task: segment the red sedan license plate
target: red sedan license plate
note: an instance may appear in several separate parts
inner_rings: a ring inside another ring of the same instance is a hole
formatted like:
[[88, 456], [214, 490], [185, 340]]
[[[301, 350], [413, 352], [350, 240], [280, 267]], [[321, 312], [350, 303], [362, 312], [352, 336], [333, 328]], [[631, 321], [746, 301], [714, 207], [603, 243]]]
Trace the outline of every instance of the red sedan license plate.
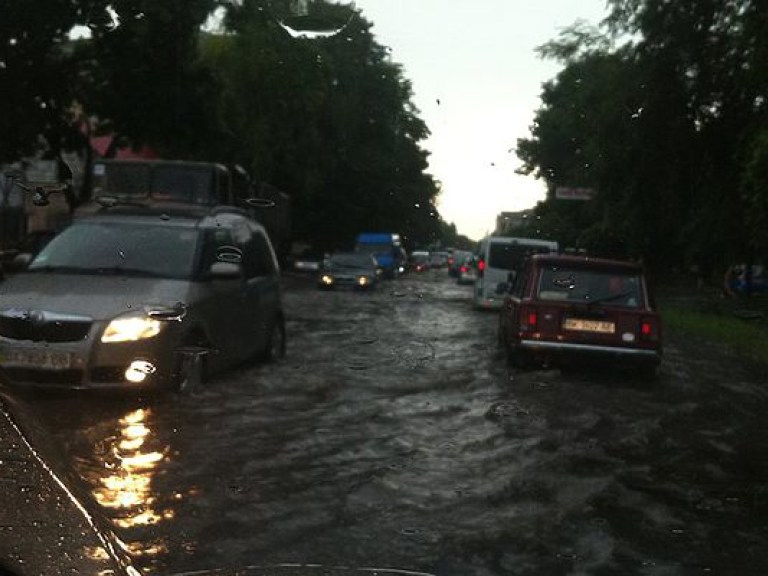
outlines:
[[598, 333], [607, 334], [613, 334], [615, 331], [615, 326], [614, 322], [607, 321], [572, 318], [567, 318], [564, 324], [564, 328], [567, 330]]
[[53, 370], [62, 370], [70, 368], [72, 362], [70, 354], [61, 352], [38, 350], [5, 350], [0, 356], [3, 365], [13, 367], [35, 368]]

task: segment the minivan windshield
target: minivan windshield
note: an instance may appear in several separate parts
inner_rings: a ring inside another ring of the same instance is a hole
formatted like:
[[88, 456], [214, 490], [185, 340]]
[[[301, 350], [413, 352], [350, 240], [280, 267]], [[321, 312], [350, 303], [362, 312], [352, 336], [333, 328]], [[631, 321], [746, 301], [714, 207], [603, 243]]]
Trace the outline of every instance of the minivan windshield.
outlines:
[[374, 266], [371, 255], [366, 254], [344, 253], [331, 255], [330, 264], [331, 268], [339, 269], [343, 268], [372, 269]]
[[195, 229], [169, 226], [165, 223], [144, 224], [131, 221], [123, 223], [109, 221], [97, 222], [75, 222], [59, 234], [39, 253], [27, 269], [31, 272], [56, 271], [85, 274], [118, 274], [175, 279], [192, 279], [199, 233]]

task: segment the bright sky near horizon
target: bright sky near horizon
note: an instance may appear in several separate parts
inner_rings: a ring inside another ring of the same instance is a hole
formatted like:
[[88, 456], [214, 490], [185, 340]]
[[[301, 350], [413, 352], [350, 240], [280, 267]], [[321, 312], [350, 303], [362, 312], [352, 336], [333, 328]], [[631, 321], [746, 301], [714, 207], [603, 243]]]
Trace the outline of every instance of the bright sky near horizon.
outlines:
[[545, 196], [543, 182], [514, 173], [521, 164], [515, 153], [517, 139], [530, 136], [529, 128], [539, 107], [542, 84], [556, 75], [561, 66], [557, 63], [540, 59], [534, 49], [559, 35], [559, 31], [580, 19], [597, 25], [607, 14], [605, 0], [380, 0], [355, 0], [355, 5], [372, 24], [378, 43], [390, 47], [393, 61], [403, 65], [404, 75], [413, 83], [414, 101], [432, 134], [423, 145], [430, 153], [430, 172], [443, 184], [438, 206], [443, 219], [456, 224], [459, 232], [477, 240], [493, 229], [498, 212], [528, 209]]

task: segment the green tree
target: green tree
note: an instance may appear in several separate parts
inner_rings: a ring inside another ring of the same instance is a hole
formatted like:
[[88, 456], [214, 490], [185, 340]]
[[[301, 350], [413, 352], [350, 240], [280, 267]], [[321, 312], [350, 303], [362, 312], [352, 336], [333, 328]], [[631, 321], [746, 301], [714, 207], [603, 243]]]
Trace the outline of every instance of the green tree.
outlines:
[[[360, 230], [392, 230], [420, 242], [440, 237], [442, 221], [435, 205], [439, 187], [427, 171], [427, 154], [419, 144], [429, 133], [411, 101], [412, 91], [400, 68], [371, 34], [371, 25], [350, 7], [313, 1], [311, 18], [331, 17], [348, 23], [341, 34], [311, 41], [292, 37], [274, 16], [275, 1], [154, 0], [54, 0], [39, 4], [10, 0], [0, 30], [4, 37], [0, 82], [7, 104], [1, 122], [0, 157], [12, 160], [41, 147], [54, 155], [75, 136], [83, 148], [87, 143], [78, 121], [87, 117], [98, 133], [114, 135], [112, 152], [118, 145], [149, 146], [162, 156], [242, 164], [259, 180], [270, 182], [293, 196], [294, 230], [300, 238], [328, 245], [349, 244]], [[224, 9], [223, 31], [204, 33], [200, 28], [217, 8]], [[77, 24], [89, 27], [89, 37], [75, 41], [68, 34]]]
[[114, 143], [129, 143], [135, 146], [148, 145], [164, 156], [193, 158], [204, 155], [215, 124], [215, 86], [211, 75], [199, 62], [198, 44], [201, 27], [216, 6], [216, 0], [122, 0], [111, 3], [112, 13], [110, 21], [92, 27], [92, 39], [81, 44], [81, 51], [89, 56], [90, 68], [84, 71], [92, 82], [90, 88], [82, 97], [83, 104], [89, 115], [98, 119], [98, 130], [115, 136]]
[[218, 116], [221, 138], [216, 139], [217, 153], [237, 159], [261, 180], [267, 180], [290, 193], [294, 201], [296, 221], [294, 228], [303, 237], [325, 245], [349, 244], [361, 230], [392, 230], [411, 238], [439, 234], [439, 216], [433, 204], [438, 191], [433, 179], [426, 174], [427, 154], [418, 144], [429, 133], [411, 102], [411, 87], [384, 47], [375, 42], [368, 23], [357, 13], [351, 13], [343, 33], [314, 42], [290, 37], [273, 17], [265, 4], [254, 0], [231, 10], [226, 22], [230, 34], [209, 37], [204, 44], [204, 57], [209, 69], [215, 70], [220, 89]]
[[[605, 34], [576, 26], [541, 49], [544, 56], [558, 59], [565, 65], [561, 73], [545, 87], [531, 138], [521, 140], [518, 149], [525, 171], [545, 179], [552, 191], [559, 184], [594, 186], [598, 195], [589, 205], [558, 204], [552, 195], [537, 210], [543, 227], [556, 228], [569, 242], [606, 252], [620, 252], [644, 258], [654, 266], [666, 267], [696, 263], [704, 270], [712, 270], [756, 250], [764, 250], [765, 241], [759, 233], [764, 214], [765, 174], [759, 167], [763, 157], [762, 133], [766, 111], [766, 6], [758, 2], [722, 0], [613, 0]], [[624, 43], [616, 49], [612, 45], [621, 39]]]
[[[766, 57], [766, 39], [768, 8], [764, 2], [753, 0], [683, 0], [671, 3], [658, 0], [612, 0], [613, 11], [610, 21], [615, 32], [635, 34], [641, 38], [634, 47], [638, 58], [646, 62], [665, 62], [670, 75], [653, 78], [650, 87], [654, 92], [664, 94], [671, 75], [682, 86], [685, 108], [678, 116], [677, 122], [691, 121], [695, 134], [688, 145], [693, 159], [688, 165], [693, 183], [688, 193], [689, 212], [684, 220], [683, 237], [689, 255], [706, 268], [722, 266], [736, 258], [746, 257], [755, 243], [749, 225], [751, 206], [744, 202], [745, 192], [741, 188], [747, 181], [754, 192], [755, 181], [751, 176], [745, 180], [744, 173], [754, 156], [754, 146], [759, 147], [759, 132], [765, 124], [765, 97], [768, 79], [768, 61]], [[679, 155], [668, 158], [667, 163], [676, 161]]]
[[4, 0], [0, 22], [0, 93], [2, 97], [2, 110], [0, 114], [0, 162], [10, 162], [43, 149], [55, 154], [62, 148], [74, 146], [79, 134], [73, 124], [73, 114], [71, 106], [84, 88], [80, 71], [83, 61], [81, 55], [72, 49], [68, 34], [75, 25], [97, 25], [97, 21], [104, 20], [106, 2], [96, 0], [82, 0], [78, 2], [67, 0]]

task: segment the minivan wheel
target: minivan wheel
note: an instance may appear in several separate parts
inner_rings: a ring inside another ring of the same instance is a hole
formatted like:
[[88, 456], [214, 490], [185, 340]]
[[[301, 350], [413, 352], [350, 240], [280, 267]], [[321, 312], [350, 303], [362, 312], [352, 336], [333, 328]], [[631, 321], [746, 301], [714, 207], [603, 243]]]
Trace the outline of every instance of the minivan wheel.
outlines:
[[287, 345], [286, 340], [286, 336], [285, 323], [283, 318], [279, 317], [272, 325], [262, 358], [267, 362], [271, 362], [283, 358], [286, 354]]
[[204, 384], [206, 375], [206, 359], [204, 354], [200, 353], [181, 353], [178, 362], [178, 367], [176, 371], [176, 390], [183, 394], [190, 394], [199, 388]]

